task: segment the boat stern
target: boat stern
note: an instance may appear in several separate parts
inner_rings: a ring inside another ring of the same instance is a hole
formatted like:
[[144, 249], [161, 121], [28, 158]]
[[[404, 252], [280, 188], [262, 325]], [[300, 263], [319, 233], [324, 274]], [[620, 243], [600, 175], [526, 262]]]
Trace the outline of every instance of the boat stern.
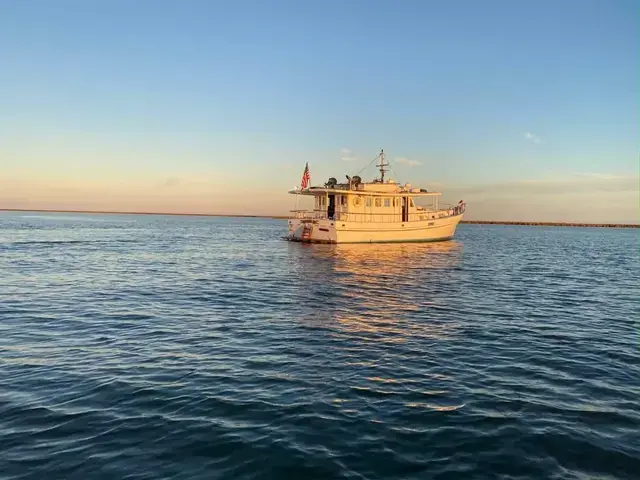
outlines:
[[327, 220], [297, 219], [288, 219], [288, 233], [285, 239], [291, 241], [310, 243], [337, 243], [337, 239], [335, 225], [333, 221]]

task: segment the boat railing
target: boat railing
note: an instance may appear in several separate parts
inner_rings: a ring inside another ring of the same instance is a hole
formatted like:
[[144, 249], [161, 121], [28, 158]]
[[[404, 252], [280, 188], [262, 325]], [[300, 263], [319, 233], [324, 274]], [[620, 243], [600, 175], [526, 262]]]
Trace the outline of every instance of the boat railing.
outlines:
[[303, 220], [322, 220], [345, 221], [361, 223], [396, 223], [405, 221], [410, 222], [432, 220], [456, 216], [465, 212], [464, 204], [447, 208], [435, 210], [424, 209], [410, 212], [408, 216], [408, 220], [403, 220], [401, 213], [395, 212], [391, 213], [365, 212], [346, 212], [336, 211], [333, 215], [329, 215], [325, 209], [307, 210], [291, 210], [291, 218]]
[[302, 209], [298, 210], [290, 210], [291, 218], [299, 219], [326, 219], [326, 211], [324, 218], [322, 216], [322, 211], [315, 210], [315, 211], [311, 210]]

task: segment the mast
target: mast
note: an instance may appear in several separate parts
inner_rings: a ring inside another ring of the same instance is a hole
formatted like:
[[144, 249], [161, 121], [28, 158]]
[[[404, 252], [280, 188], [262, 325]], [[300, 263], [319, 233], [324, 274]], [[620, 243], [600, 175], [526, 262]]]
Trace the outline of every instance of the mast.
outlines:
[[382, 149], [381, 152], [379, 156], [381, 162], [377, 165], [380, 169], [381, 177], [381, 183], [384, 183], [384, 175], [386, 171], [384, 167], [390, 165], [384, 161], [385, 159], [384, 152]]

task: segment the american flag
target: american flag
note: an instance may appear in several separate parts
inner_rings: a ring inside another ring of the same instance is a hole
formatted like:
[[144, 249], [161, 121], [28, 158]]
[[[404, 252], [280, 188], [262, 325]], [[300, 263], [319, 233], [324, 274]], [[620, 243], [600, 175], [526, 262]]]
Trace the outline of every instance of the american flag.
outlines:
[[308, 162], [307, 162], [302, 176], [301, 183], [301, 188], [304, 189], [308, 187], [310, 179], [309, 169], [308, 166]]

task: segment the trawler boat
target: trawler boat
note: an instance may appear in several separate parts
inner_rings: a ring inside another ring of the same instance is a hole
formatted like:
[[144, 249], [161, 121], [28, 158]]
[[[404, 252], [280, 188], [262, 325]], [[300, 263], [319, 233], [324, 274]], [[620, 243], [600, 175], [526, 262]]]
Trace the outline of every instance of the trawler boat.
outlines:
[[[451, 240], [467, 206], [461, 201], [455, 206], [439, 205], [440, 192], [428, 191], [422, 188], [414, 188], [409, 184], [399, 184], [391, 179], [385, 179], [386, 168], [389, 164], [385, 162], [385, 154], [383, 150], [374, 160], [379, 160], [380, 177], [370, 182], [363, 182], [359, 176], [347, 177], [347, 182], [339, 183], [332, 177], [322, 186], [309, 186], [308, 163], [305, 168], [300, 189], [290, 190], [290, 194], [314, 196], [314, 210], [293, 210], [288, 221], [288, 233], [284, 238], [290, 241], [314, 243], [355, 243], [420, 242]], [[430, 201], [430, 205], [418, 205], [423, 200]]]

